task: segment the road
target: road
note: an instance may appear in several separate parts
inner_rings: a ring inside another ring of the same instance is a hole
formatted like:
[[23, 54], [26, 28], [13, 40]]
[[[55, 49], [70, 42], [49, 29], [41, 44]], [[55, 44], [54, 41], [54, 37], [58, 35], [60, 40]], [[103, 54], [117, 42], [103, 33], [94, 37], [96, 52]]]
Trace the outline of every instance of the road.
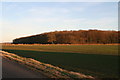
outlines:
[[18, 63], [14, 61], [13, 61], [3, 58], [2, 61], [2, 78], [48, 78], [43, 75], [37, 72], [33, 71], [29, 69], [24, 65]]

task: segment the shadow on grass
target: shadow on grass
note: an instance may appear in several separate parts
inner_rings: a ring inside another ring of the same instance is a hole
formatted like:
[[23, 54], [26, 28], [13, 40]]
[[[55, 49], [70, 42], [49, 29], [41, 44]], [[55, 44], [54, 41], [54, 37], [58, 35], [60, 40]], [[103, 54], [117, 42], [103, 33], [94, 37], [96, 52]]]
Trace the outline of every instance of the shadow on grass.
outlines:
[[118, 56], [108, 55], [91, 54], [70, 53], [56, 52], [47, 52], [37, 51], [21, 50], [4, 49], [3, 50], [5, 51], [16, 54], [23, 57], [32, 58], [45, 63], [51, 64], [55, 66], [58, 66], [64, 69], [73, 71], [82, 73], [94, 76], [103, 77], [103, 78], [107, 77], [107, 78], [109, 77], [114, 78], [119, 76], [118, 73], [119, 75], [118, 64]]

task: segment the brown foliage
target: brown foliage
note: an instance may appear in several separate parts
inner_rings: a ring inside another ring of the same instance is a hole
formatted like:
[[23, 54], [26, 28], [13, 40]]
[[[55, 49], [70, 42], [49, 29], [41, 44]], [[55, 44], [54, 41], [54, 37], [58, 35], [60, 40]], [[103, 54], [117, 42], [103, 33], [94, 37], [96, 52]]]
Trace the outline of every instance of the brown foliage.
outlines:
[[118, 33], [119, 35], [119, 31], [109, 31], [93, 30], [81, 30], [77, 31], [58, 31], [46, 33], [41, 34], [37, 35], [30, 36], [26, 37], [18, 38], [19, 39], [14, 39], [13, 42], [15, 44], [106, 44], [119, 43], [120, 39]]

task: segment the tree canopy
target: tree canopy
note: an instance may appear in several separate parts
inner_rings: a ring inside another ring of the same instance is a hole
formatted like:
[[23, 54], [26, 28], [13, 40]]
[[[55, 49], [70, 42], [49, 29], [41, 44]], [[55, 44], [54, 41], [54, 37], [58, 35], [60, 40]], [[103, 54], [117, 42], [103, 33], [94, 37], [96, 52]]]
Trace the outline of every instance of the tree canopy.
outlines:
[[120, 41], [120, 39], [118, 34], [120, 33], [119, 31], [110, 31], [94, 30], [79, 30], [77, 31], [58, 31], [45, 33], [31, 36], [23, 37], [15, 39], [13, 41], [14, 44], [104, 44], [119, 43]]

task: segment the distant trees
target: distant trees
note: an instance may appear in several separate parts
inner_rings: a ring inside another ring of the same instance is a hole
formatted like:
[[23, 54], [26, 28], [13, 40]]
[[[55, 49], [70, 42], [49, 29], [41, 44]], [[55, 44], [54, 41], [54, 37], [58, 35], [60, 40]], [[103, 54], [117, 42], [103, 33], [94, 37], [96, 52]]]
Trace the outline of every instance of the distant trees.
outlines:
[[58, 31], [46, 33], [41, 34], [32, 36], [24, 37], [16, 39], [13, 40], [13, 43], [16, 44], [106, 44], [115, 43], [119, 43], [120, 41], [119, 35], [119, 31], [109, 31], [93, 30], [81, 30], [77, 31]]
[[51, 32], [52, 33], [47, 34], [47, 38], [48, 38], [47, 42], [52, 44], [56, 43], [56, 38], [55, 34]]

